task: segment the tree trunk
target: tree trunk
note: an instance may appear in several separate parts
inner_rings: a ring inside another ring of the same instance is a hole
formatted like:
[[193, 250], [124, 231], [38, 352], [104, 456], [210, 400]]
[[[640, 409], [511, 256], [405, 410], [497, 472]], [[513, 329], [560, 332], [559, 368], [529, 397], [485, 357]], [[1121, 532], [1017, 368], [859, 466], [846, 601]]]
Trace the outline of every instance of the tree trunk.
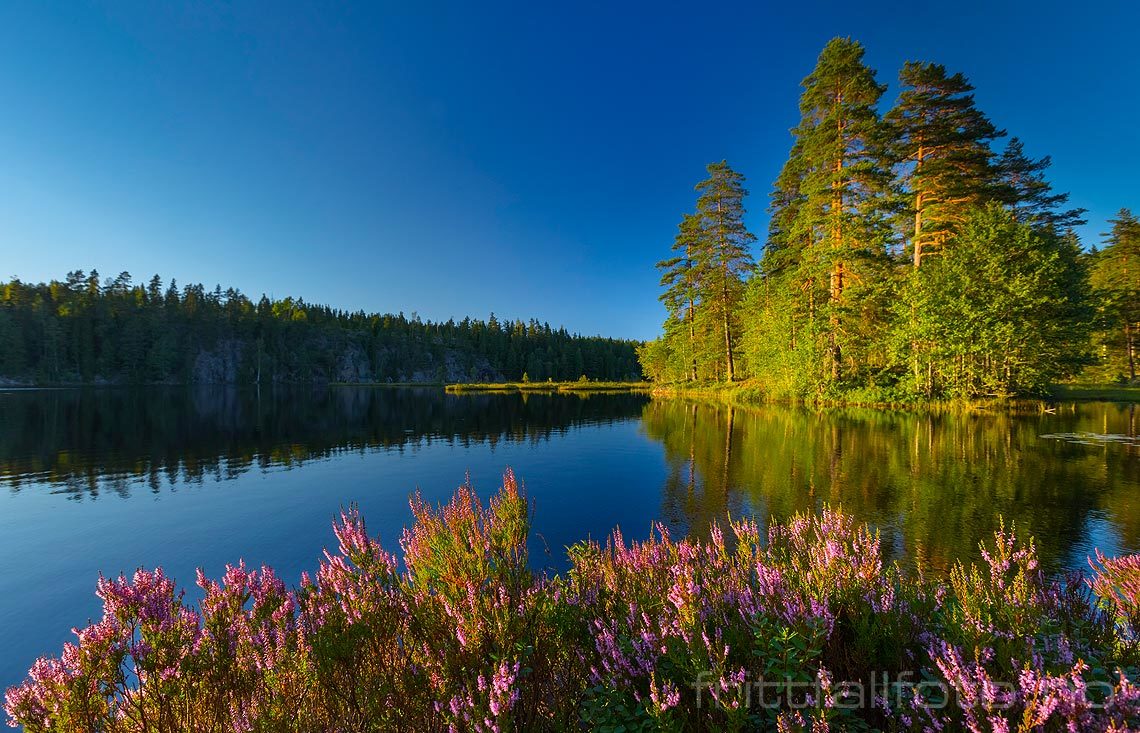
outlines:
[[1136, 381], [1135, 348], [1135, 335], [1130, 321], [1125, 321], [1125, 344], [1127, 353], [1129, 372], [1129, 377], [1130, 381]]
[[690, 362], [690, 381], [697, 381], [697, 364], [695, 352], [695, 320], [694, 301], [690, 298], [688, 312], [689, 332]]
[[[922, 210], [924, 199], [922, 191], [918, 191], [916, 195], [913, 242], [914, 254], [913, 264], [916, 269], [920, 267], [922, 258], [922, 242], [921, 238], [922, 220]], [[917, 175], [921, 169], [923, 162], [924, 152], [923, 147], [920, 142], [916, 155], [916, 162], [915, 175]]]
[[[842, 297], [844, 286], [844, 266], [841, 254], [842, 246], [843, 187], [841, 176], [844, 168], [843, 137], [844, 120], [840, 114], [837, 120], [837, 137], [841, 147], [835, 163], [835, 177], [832, 183], [832, 198], [833, 238], [832, 245], [836, 258], [829, 284], [829, 299], [832, 307], [829, 316], [830, 326], [828, 340], [831, 357], [831, 378], [836, 381], [840, 375], [841, 348], [838, 343], [837, 335], [840, 325], [836, 308]], [[842, 104], [842, 92], [836, 94], [836, 108]]]
[[722, 288], [722, 319], [724, 336], [726, 353], [726, 374], [728, 383], [734, 381], [734, 364], [731, 344], [731, 340], [729, 320], [729, 302], [727, 285], [727, 281]]
[[690, 379], [695, 382], [697, 379], [697, 364], [695, 348], [695, 304], [692, 296], [695, 286], [693, 273], [692, 246], [687, 244], [686, 247], [686, 258], [689, 264], [687, 269], [688, 289], [690, 294], [687, 318], [689, 326]]
[[807, 282], [808, 286], [808, 318], [809, 328], [814, 328], [815, 304], [814, 278], [809, 278]]
[[831, 278], [829, 297], [832, 308], [829, 315], [830, 326], [828, 340], [831, 356], [831, 375], [833, 380], [839, 379], [842, 354], [837, 335], [840, 328], [840, 324], [837, 307], [842, 298], [844, 286], [844, 269], [842, 261], [837, 261]]
[[718, 239], [722, 261], [721, 285], [722, 311], [722, 320], [725, 344], [726, 368], [726, 381], [730, 382], [734, 381], [734, 368], [729, 321], [729, 306], [728, 281], [730, 276], [726, 254], [727, 247], [726, 243], [727, 235], [721, 203], [719, 197], [716, 206], [718, 226]]
[[923, 199], [923, 195], [920, 191], [916, 197], [916, 206], [914, 226], [915, 229], [913, 243], [914, 248], [913, 259], [913, 264], [916, 269], [921, 266], [923, 252], [922, 248], [921, 231], [922, 222], [921, 217], [921, 208]]

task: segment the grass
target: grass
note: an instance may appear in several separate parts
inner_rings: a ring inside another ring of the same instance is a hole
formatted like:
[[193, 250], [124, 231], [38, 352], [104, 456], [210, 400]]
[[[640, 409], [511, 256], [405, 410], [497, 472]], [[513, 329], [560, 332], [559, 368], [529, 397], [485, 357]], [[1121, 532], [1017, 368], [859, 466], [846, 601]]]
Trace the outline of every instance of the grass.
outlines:
[[751, 379], [745, 381], [729, 383], [718, 382], [667, 384], [654, 385], [652, 392], [655, 396], [712, 399], [738, 406], [756, 406], [766, 404], [797, 404], [818, 407], [871, 407], [897, 409], [920, 407], [929, 408], [935, 404], [930, 402], [923, 403], [888, 399], [881, 394], [869, 392], [854, 392], [843, 398], [829, 398], [814, 400], [773, 395], [759, 380]]
[[[330, 383], [333, 386], [434, 387], [443, 386], [450, 393], [477, 392], [649, 392], [659, 396], [714, 399], [741, 406], [754, 406], [768, 403], [807, 404], [805, 400], [773, 397], [757, 379], [731, 383], [695, 383], [658, 384], [647, 382], [566, 381], [565, 382], [504, 382], [482, 383]], [[901, 401], [884, 399], [874, 394], [857, 392], [844, 399], [830, 399], [809, 403], [821, 407], [873, 407], [895, 409], [919, 408], [924, 409], [947, 408], [988, 408], [1027, 402], [1021, 398], [1014, 400], [991, 399], [967, 401]], [[1081, 401], [1140, 402], [1140, 387], [1106, 383], [1073, 383], [1053, 385], [1045, 402]], [[1036, 404], [1041, 400], [1028, 400]]]
[[565, 382], [513, 382], [491, 383], [458, 383], [446, 385], [446, 391], [454, 393], [471, 392], [621, 392], [646, 391], [652, 389], [652, 384], [647, 382], [619, 382], [579, 381]]
[[336, 387], [390, 387], [397, 388], [420, 387], [440, 387], [445, 384], [441, 380], [434, 382], [329, 382], [327, 386]]
[[757, 379], [731, 383], [662, 384], [652, 385], [652, 393], [657, 396], [711, 399], [740, 406], [754, 406], [773, 403], [782, 404], [809, 404], [816, 407], [871, 407], [887, 409], [919, 409], [926, 410], [949, 409], [1031, 409], [1044, 403], [1078, 401], [1140, 402], [1140, 386], [1085, 383], [1057, 384], [1050, 388], [1048, 396], [1040, 399], [1023, 397], [1005, 398], [994, 397], [970, 400], [923, 400], [916, 398], [901, 401], [867, 390], [851, 392], [847, 396], [813, 401], [772, 396]]
[[1056, 385], [1051, 389], [1051, 399], [1057, 401], [1101, 401], [1124, 402], [1140, 402], [1140, 386], [1130, 386], [1115, 384], [1076, 383]]

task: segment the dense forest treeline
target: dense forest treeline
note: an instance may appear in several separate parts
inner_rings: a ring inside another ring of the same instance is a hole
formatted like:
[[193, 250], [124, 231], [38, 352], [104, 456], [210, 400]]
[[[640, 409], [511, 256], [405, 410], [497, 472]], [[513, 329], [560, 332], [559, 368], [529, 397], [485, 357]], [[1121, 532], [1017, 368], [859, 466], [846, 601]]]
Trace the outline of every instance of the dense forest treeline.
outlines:
[[576, 335], [537, 321], [502, 323], [492, 314], [487, 321], [468, 318], [436, 323], [411, 316], [344, 311], [289, 298], [273, 300], [263, 296], [255, 303], [237, 290], [165, 283], [156, 275], [146, 284], [134, 284], [128, 272], [103, 281], [95, 271], [71, 271], [64, 280], [32, 285], [15, 279], [0, 286], [0, 380], [21, 383], [269, 383], [292, 382], [415, 382], [528, 380], [629, 380], [641, 377], [633, 341]]
[[881, 110], [885, 87], [864, 63], [862, 45], [837, 37], [824, 48], [813, 71], [805, 79], [790, 153], [770, 196], [770, 227], [756, 262], [750, 246], [758, 239], [744, 225], [745, 178], [725, 162], [710, 164], [693, 212], [682, 218], [670, 258], [659, 263], [668, 315], [663, 336], [638, 352], [647, 377], [659, 382], [753, 379], [771, 396], [807, 399], [850, 398], [872, 400], [963, 398], [1039, 393], [1052, 382], [1082, 374], [1098, 380], [1136, 381], [1136, 335], [1140, 327], [1140, 220], [1125, 208], [1112, 220], [1102, 249], [1082, 247], [1074, 231], [1085, 211], [1069, 207], [1067, 194], [1054, 192], [1046, 177], [1050, 158], [1032, 159], [1016, 137], [999, 150], [994, 143], [1005, 136], [976, 105], [968, 79], [937, 64], [908, 62], [899, 75], [901, 92], [893, 108]]

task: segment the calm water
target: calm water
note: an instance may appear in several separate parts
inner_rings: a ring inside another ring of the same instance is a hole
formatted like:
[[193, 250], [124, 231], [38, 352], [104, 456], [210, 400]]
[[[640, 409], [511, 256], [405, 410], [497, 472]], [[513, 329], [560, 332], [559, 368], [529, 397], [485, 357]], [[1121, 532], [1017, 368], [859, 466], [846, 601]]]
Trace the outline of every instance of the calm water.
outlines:
[[628, 537], [644, 536], [656, 519], [681, 532], [700, 532], [725, 513], [780, 517], [830, 501], [879, 526], [893, 556], [943, 569], [957, 557], [975, 557], [977, 540], [995, 528], [999, 514], [1034, 533], [1047, 568], [1081, 567], [1095, 546], [1111, 553], [1140, 549], [1140, 414], [1135, 406], [1105, 404], [1059, 405], [1054, 413], [922, 415], [856, 410], [821, 412], [785, 407], [748, 410], [631, 395], [447, 395], [435, 390], [344, 388], [309, 391], [256, 392], [210, 389], [13, 391], [0, 393], [0, 688], [18, 681], [36, 655], [57, 650], [71, 628], [99, 614], [94, 578], [160, 564], [185, 584], [192, 584], [194, 567], [219, 576], [226, 562], [270, 563], [292, 582], [334, 542], [328, 524], [339, 506], [357, 501], [375, 532], [393, 549], [409, 516], [406, 499], [418, 486], [429, 499], [445, 500], [468, 471], [480, 494], [493, 492], [504, 467], [513, 466], [536, 504], [534, 555], [537, 564], [561, 569], [564, 545], [621, 526]]

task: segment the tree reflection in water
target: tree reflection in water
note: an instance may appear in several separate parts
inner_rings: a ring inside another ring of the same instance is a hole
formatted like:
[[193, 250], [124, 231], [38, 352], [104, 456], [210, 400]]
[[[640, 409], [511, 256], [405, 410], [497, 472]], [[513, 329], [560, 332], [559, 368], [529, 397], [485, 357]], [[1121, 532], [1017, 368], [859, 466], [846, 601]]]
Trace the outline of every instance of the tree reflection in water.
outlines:
[[[644, 407], [643, 424], [646, 434], [664, 445], [670, 471], [663, 492], [663, 515], [700, 533], [726, 513], [785, 518], [796, 512], [832, 504], [880, 527], [886, 548], [942, 572], [957, 558], [975, 557], [978, 538], [990, 536], [1002, 517], [1035, 536], [1047, 567], [1080, 566], [1095, 544], [1136, 550], [1140, 536], [1140, 447], [1136, 443], [1138, 415], [1136, 405], [1101, 403], [1059, 405], [1054, 413], [1038, 407], [1019, 411], [914, 413], [856, 409], [818, 411], [776, 404], [755, 409], [672, 400], [655, 400]], [[1077, 433], [1131, 437], [1127, 439], [1072, 442], [1063, 435]]]

